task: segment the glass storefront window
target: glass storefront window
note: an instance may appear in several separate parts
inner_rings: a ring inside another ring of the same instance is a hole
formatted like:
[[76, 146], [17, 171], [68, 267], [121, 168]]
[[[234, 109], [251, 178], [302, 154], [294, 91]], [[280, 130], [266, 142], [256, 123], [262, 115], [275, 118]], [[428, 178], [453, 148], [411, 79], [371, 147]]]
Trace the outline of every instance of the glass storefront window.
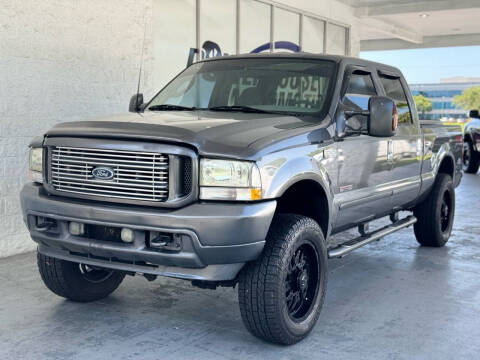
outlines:
[[[299, 44], [299, 33], [300, 15], [280, 8], [274, 8], [274, 42], [290, 42], [298, 46]], [[289, 51], [286, 49], [278, 48], [274, 51]]]
[[327, 23], [327, 32], [326, 51], [328, 54], [337, 55], [346, 55], [347, 33], [347, 29], [344, 27], [330, 23]]
[[324, 30], [325, 22], [308, 16], [304, 16], [303, 20], [302, 33], [302, 51], [316, 53], [323, 53], [324, 49]]
[[202, 47], [206, 41], [210, 42], [206, 49], [201, 49], [201, 58], [209, 57], [227, 54], [236, 54], [236, 0], [200, 0], [200, 46]]
[[271, 11], [271, 7], [270, 5], [253, 0], [241, 0], [240, 5], [240, 39], [239, 49], [240, 53], [249, 53], [261, 46], [270, 43]]
[[154, 46], [154, 65], [153, 81], [156, 88], [161, 87], [175, 74], [182, 70], [187, 61], [190, 48], [199, 48], [195, 60], [214, 56], [233, 55], [237, 53], [266, 52], [272, 51], [269, 46], [274, 43], [274, 51], [289, 52], [302, 51], [315, 53], [344, 54], [348, 51], [348, 28], [330, 23], [329, 21], [316, 18], [314, 14], [305, 12], [301, 9], [285, 8], [275, 2], [264, 2], [257, 0], [178, 0], [174, 2], [167, 0], [155, 0], [153, 4], [154, 20], [152, 25]]

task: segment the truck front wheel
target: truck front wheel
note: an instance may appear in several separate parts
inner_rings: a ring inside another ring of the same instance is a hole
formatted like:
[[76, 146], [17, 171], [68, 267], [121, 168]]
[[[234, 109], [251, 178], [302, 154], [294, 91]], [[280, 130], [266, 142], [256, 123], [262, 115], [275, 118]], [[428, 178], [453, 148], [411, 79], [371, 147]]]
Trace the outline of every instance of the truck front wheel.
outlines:
[[239, 287], [238, 292], [241, 316], [246, 327], [253, 335], [270, 342], [281, 344], [293, 344], [303, 339], [311, 331], [318, 319], [324, 299], [327, 281], [327, 251], [324, 236], [318, 224], [313, 220], [303, 216], [288, 214], [279, 214], [274, 217], [262, 255], [254, 262], [247, 264], [240, 274]]
[[418, 242], [423, 246], [440, 247], [445, 245], [449, 238], [452, 230], [455, 210], [455, 193], [452, 179], [450, 175], [441, 173], [436, 176], [437, 178], [432, 190], [426, 199], [414, 209], [414, 215], [418, 218], [414, 226], [414, 231]]
[[37, 262], [39, 271], [42, 279], [46, 286], [54, 293], [62, 297], [79, 302], [88, 302], [98, 300], [107, 296], [117, 289], [125, 277], [125, 273], [102, 268], [93, 267], [46, 256], [37, 252]]
[[480, 167], [480, 157], [473, 147], [473, 143], [469, 140], [464, 141], [463, 162], [463, 170], [467, 173], [476, 174], [478, 171]]

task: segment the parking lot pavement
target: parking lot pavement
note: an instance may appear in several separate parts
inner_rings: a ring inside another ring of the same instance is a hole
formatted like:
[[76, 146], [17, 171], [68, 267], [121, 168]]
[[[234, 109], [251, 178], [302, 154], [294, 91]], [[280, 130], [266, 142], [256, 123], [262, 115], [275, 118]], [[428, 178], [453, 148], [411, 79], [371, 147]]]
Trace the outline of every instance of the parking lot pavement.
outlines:
[[188, 282], [162, 278], [150, 283], [139, 277], [129, 277], [111, 297], [95, 303], [79, 304], [64, 300], [50, 293], [43, 285], [37, 272], [33, 253], [0, 260], [0, 359], [180, 359], [322, 359], [476, 359], [480, 350], [480, 175], [466, 175], [457, 191], [457, 207], [454, 233], [446, 247], [438, 249], [418, 247], [411, 227], [361, 249], [342, 259], [330, 261], [329, 280], [326, 302], [317, 326], [306, 340], [289, 348], [267, 344], [251, 336], [242, 325], [235, 290], [221, 287], [215, 291], [192, 288]]

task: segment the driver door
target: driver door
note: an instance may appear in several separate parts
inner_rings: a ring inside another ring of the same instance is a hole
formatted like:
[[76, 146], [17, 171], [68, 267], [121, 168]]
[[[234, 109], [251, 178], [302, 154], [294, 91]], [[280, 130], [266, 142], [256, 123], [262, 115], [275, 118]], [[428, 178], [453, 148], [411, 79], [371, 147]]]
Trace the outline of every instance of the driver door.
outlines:
[[[393, 158], [389, 154], [392, 144], [392, 139], [388, 138], [373, 137], [366, 134], [368, 117], [361, 115], [356, 115], [345, 120], [347, 127], [344, 135], [337, 141], [338, 167], [337, 187], [334, 199], [338, 210], [338, 214], [333, 230], [340, 231], [360, 223], [368, 221], [389, 210], [391, 206], [391, 192], [387, 184], [391, 179], [391, 174]], [[336, 118], [345, 117], [345, 111], [352, 110], [368, 110], [369, 97], [381, 94], [380, 87], [374, 76], [374, 72], [364, 67], [354, 67], [347, 70], [342, 88], [343, 94]]]

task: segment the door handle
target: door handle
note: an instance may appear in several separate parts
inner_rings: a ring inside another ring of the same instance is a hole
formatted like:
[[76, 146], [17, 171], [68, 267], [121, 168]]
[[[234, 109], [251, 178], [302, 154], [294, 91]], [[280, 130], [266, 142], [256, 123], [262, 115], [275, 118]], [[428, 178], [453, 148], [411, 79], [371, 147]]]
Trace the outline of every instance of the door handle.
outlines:
[[393, 162], [394, 156], [394, 145], [393, 140], [388, 140], [387, 145], [387, 161], [389, 162]]

